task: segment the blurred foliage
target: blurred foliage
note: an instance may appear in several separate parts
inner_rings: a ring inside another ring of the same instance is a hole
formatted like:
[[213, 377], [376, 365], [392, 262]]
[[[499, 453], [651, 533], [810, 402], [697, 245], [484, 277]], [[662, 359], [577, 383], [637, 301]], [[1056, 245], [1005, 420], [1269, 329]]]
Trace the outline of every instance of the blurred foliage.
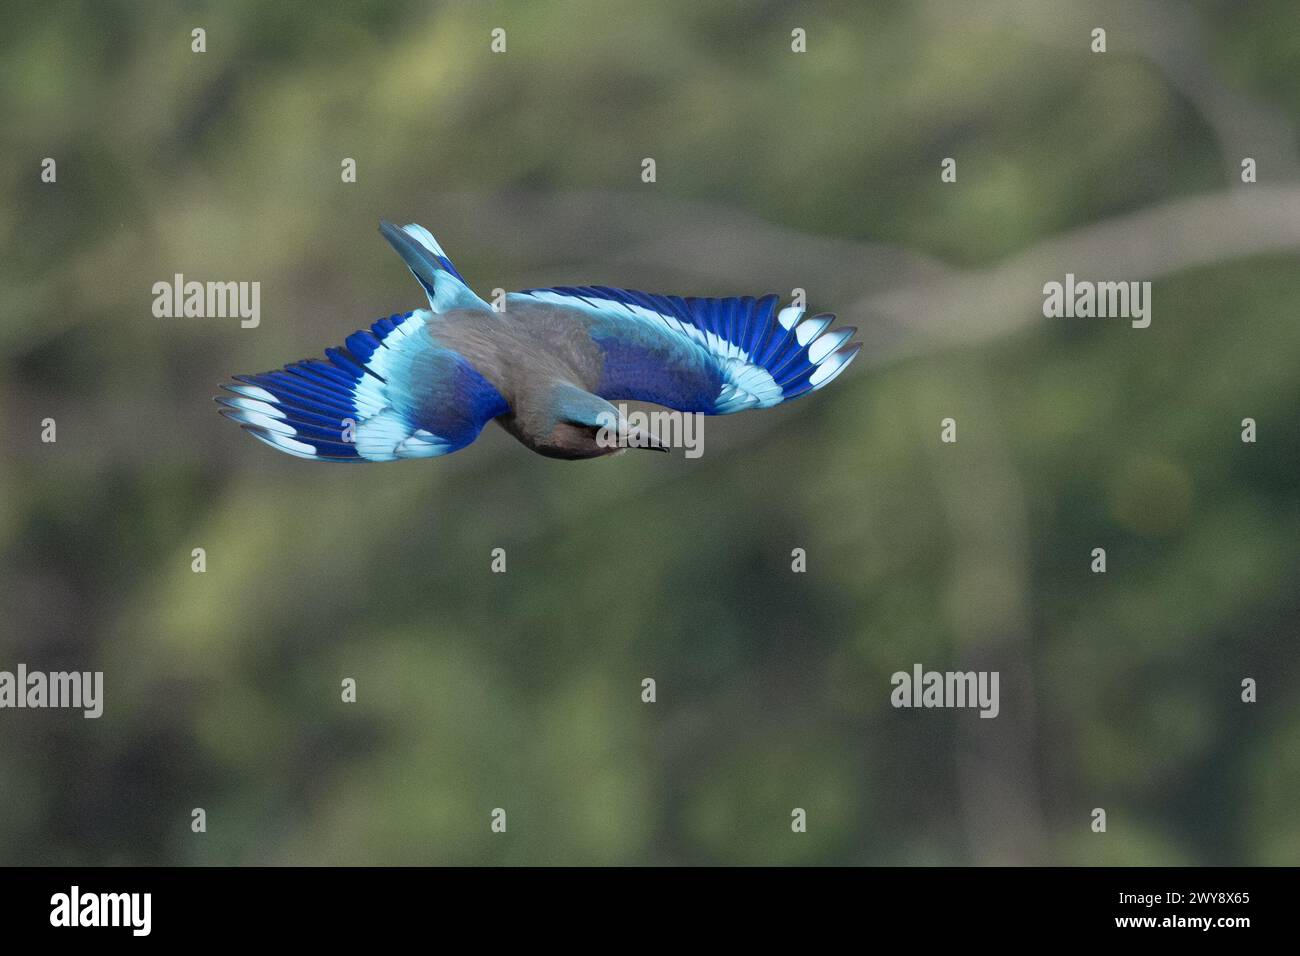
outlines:
[[[897, 246], [962, 268], [993, 263], [1052, 235], [1175, 198], [1223, 189], [1232, 165], [1197, 106], [1119, 29], [1105, 58], [1088, 54], [1086, 27], [1119, 5], [1063, 4], [1070, 17], [972, 16], [982, 3], [546, 2], [285, 4], [9, 3], [0, 45], [3, 456], [0, 460], [0, 667], [104, 669], [106, 714], [0, 711], [0, 863], [1294, 863], [1300, 854], [1298, 401], [1300, 397], [1300, 254], [1196, 268], [1156, 283], [1154, 323], [1042, 321], [994, 342], [858, 366], [826, 392], [784, 408], [706, 422], [704, 458], [629, 455], [588, 465], [541, 460], [490, 428], [474, 447], [442, 461], [352, 468], [304, 464], [255, 444], [214, 413], [216, 382], [317, 352], [377, 317], [420, 305], [419, 289], [374, 231], [380, 217], [428, 224], [479, 290], [573, 281], [699, 294], [786, 292], [811, 255], [792, 238], [787, 277], [754, 272], [745, 288], [709, 287], [707, 262], [683, 263], [678, 274], [571, 251], [614, 244], [623, 193], [703, 212], [728, 207], [801, 234]], [[1215, 80], [1291, 116], [1300, 106], [1300, 54], [1291, 2], [1196, 3]], [[1002, 671], [1002, 715], [890, 709], [889, 674], [912, 666]], [[261, 280], [263, 323], [153, 318], [151, 284], [179, 272], [190, 278]], [[608, 196], [610, 235], [556, 233], [547, 222], [474, 216], [474, 199], [563, 194]], [[940, 157], [960, 156], [959, 187], [939, 184]], [[939, 446], [938, 422], [956, 416], [959, 443]], [[1238, 701], [1243, 676], [1260, 680], [1260, 703]], [[58, 158], [57, 186], [38, 182], [42, 157]], [[491, 808], [508, 809], [508, 835], [489, 833]], [[489, 53], [489, 30], [507, 28], [508, 54]], [[808, 30], [808, 54], [789, 53], [791, 27]], [[1089, 573], [1089, 551], [1107, 548], [1109, 573]], [[641, 157], [657, 158], [658, 183], [639, 183]], [[790, 833], [791, 808], [808, 809], [808, 834]], [[1244, 416], [1260, 422], [1257, 445], [1238, 440]], [[39, 420], [58, 420], [57, 444], [39, 443]], [[494, 547], [507, 549], [508, 574], [487, 572]], [[357, 678], [358, 704], [339, 701], [342, 677]], [[358, 159], [358, 183], [340, 183], [342, 157]], [[658, 703], [640, 703], [642, 677], [657, 678]], [[207, 809], [208, 833], [190, 833], [191, 808]], [[793, 547], [808, 549], [808, 573], [790, 573]], [[1104, 837], [1087, 828], [1096, 806], [1110, 815]], [[207, 29], [207, 53], [190, 53], [193, 27]], [[844, 302], [813, 302], [867, 326]], [[202, 546], [209, 570], [191, 573], [190, 549]]]

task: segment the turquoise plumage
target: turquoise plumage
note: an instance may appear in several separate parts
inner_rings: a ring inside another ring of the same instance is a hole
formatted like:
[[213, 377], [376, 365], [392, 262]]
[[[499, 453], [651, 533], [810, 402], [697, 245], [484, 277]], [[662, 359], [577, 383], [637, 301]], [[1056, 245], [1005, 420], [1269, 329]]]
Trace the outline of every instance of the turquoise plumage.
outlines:
[[384, 221], [380, 228], [425, 290], [431, 308], [391, 316], [347, 337], [344, 347], [325, 350], [325, 360], [306, 360], [263, 374], [237, 376], [219, 401], [225, 414], [263, 442], [292, 455], [315, 460], [381, 461], [442, 456], [467, 446], [492, 419], [537, 453], [567, 459], [598, 457], [620, 450], [599, 439], [600, 428], [623, 420], [611, 401], [648, 401], [681, 411], [718, 415], [774, 406], [826, 386], [846, 369], [862, 346], [851, 342], [853, 327], [832, 329], [833, 315], [804, 316], [800, 308], [777, 309], [777, 297], [683, 298], [596, 286], [532, 289], [506, 295], [504, 310], [496, 311], [471, 290], [430, 232], [416, 224], [398, 228]]

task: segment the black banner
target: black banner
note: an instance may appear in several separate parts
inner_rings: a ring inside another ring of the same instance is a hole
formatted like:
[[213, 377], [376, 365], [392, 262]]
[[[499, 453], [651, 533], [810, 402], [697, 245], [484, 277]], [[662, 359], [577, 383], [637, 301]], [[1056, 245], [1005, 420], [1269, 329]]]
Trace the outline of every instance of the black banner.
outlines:
[[1259, 930], [1281, 931], [1296, 884], [1294, 869], [609, 869], [262, 869], [3, 869], [0, 911], [8, 938], [76, 936], [79, 942], [149, 939], [178, 943], [276, 939], [328, 943], [392, 934], [477, 928], [495, 933], [509, 929], [606, 924], [661, 933], [673, 923], [708, 923], [737, 934], [783, 927], [821, 934], [832, 927], [872, 935], [912, 925], [930, 942], [951, 938], [983, 941], [1106, 936], [1150, 941], [1207, 938], [1229, 944]]

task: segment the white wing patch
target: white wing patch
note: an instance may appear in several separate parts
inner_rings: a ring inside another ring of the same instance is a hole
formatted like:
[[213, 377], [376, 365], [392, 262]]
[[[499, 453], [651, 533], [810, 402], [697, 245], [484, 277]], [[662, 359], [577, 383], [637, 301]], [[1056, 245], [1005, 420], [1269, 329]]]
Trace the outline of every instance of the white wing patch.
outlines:
[[[393, 331], [383, 339], [366, 365], [375, 375], [364, 375], [355, 385], [353, 400], [362, 418], [358, 421], [355, 434], [357, 454], [369, 460], [382, 461], [404, 458], [428, 458], [444, 454], [451, 450], [451, 444], [424, 429], [412, 431], [402, 415], [392, 407], [390, 397], [385, 393], [386, 385], [375, 376], [390, 382], [403, 360], [402, 349], [410, 344], [419, 347], [415, 342], [424, 330], [431, 313], [425, 310], [418, 310], [399, 323], [395, 323]], [[421, 226], [406, 226], [405, 231], [419, 230], [427, 239], [426, 245], [441, 255], [436, 240]]]

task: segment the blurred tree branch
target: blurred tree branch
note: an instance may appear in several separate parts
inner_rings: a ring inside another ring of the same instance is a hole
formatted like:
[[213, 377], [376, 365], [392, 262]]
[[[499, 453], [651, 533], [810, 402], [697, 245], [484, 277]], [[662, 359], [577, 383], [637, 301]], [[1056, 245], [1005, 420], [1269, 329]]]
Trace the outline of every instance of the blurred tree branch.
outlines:
[[1041, 317], [1042, 285], [1071, 271], [1081, 278], [1157, 280], [1190, 269], [1257, 256], [1289, 252], [1300, 248], [1300, 186], [1273, 187], [1253, 184], [1209, 195], [1184, 198], [1086, 226], [1054, 238], [1044, 240], [994, 268], [953, 274], [939, 281], [868, 294], [844, 311], [865, 320], [880, 319], [897, 329], [895, 356], [931, 347], [975, 342], [1015, 331]]

